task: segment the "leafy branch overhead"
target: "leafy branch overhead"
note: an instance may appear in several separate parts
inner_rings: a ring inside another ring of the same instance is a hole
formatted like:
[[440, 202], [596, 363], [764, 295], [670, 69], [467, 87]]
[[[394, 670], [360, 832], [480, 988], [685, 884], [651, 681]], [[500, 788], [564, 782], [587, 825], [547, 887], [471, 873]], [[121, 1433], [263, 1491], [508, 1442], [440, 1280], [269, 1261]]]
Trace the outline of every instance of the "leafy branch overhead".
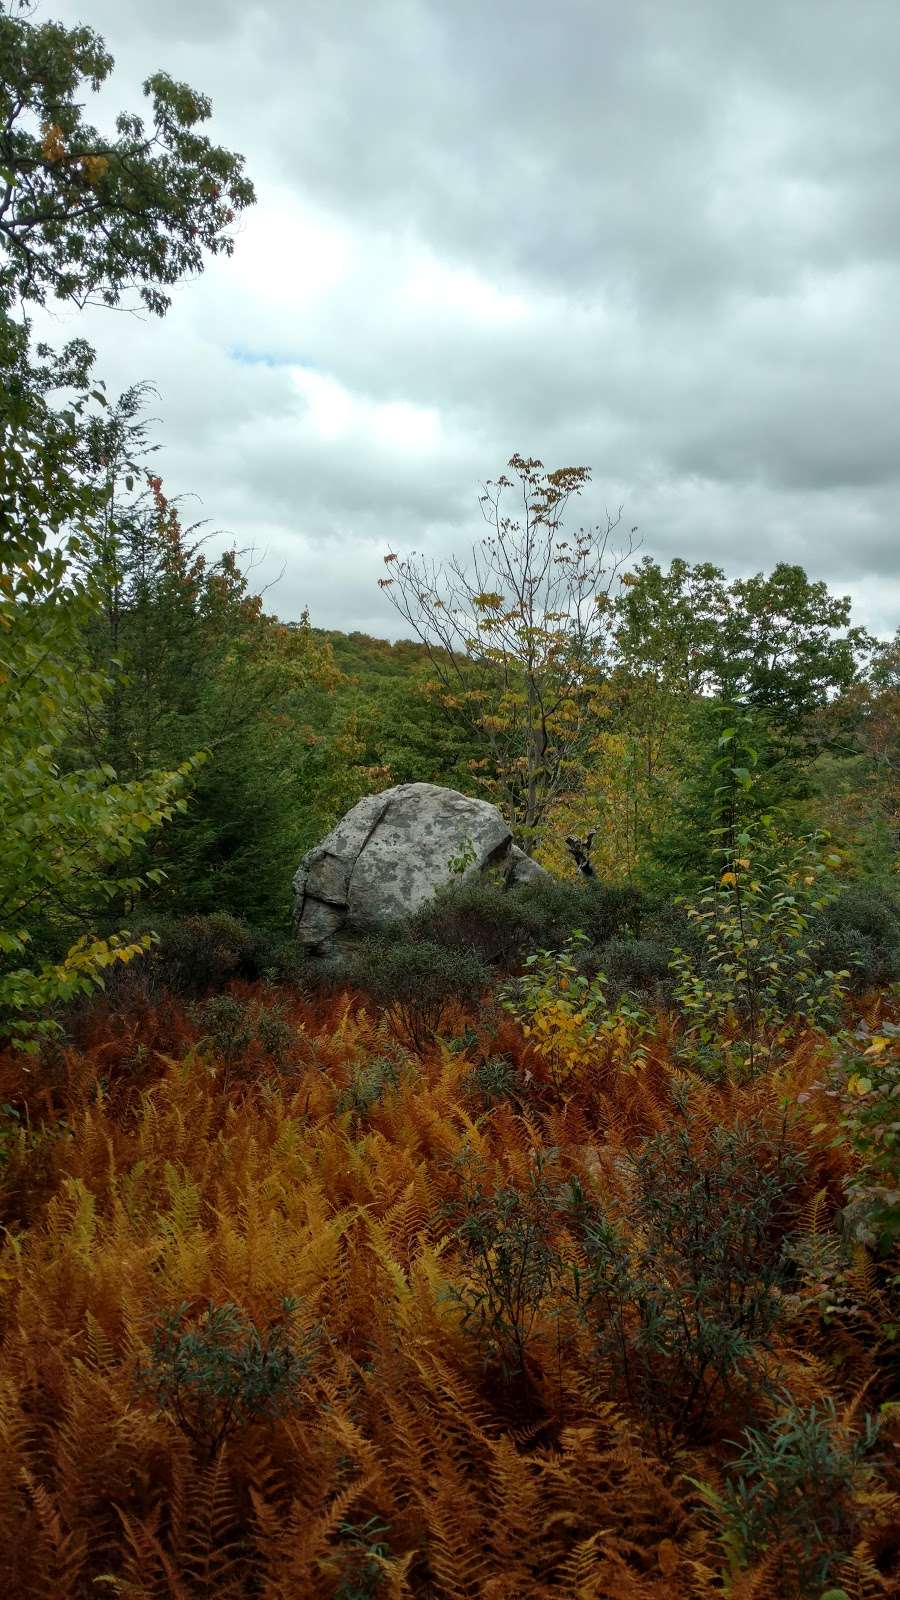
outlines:
[[113, 59], [98, 36], [86, 25], [70, 29], [57, 22], [34, 23], [8, 0], [0, 12], [0, 241], [6, 256], [0, 264], [0, 303], [8, 308], [19, 298], [42, 304], [49, 295], [83, 304], [93, 300], [114, 307], [131, 290], [149, 311], [163, 315], [170, 302], [169, 289], [185, 277], [202, 271], [205, 254], [229, 254], [233, 248], [233, 224], [255, 197], [241, 157], [213, 143], [201, 130], [212, 114], [209, 98], [159, 72], [145, 80], [144, 92], [150, 101], [150, 119], [122, 111], [111, 134], [103, 134], [83, 117], [83, 90], [98, 91], [112, 72]]

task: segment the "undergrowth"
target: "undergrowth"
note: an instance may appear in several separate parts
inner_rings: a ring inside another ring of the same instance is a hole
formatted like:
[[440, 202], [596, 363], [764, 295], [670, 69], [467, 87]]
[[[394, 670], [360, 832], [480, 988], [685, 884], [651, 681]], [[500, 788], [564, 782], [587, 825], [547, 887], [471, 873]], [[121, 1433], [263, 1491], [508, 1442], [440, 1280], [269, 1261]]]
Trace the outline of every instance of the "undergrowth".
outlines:
[[[893, 1190], [878, 1107], [891, 1096], [900, 1050], [886, 1001], [863, 1003], [839, 1042], [803, 1023], [784, 1039], [776, 1068], [757, 1077], [692, 1070], [676, 1014], [644, 1012], [570, 1036], [542, 1026], [534, 976], [520, 1016], [488, 1003], [475, 1021], [449, 999], [440, 1036], [417, 1044], [365, 998], [235, 982], [216, 1002], [181, 1008], [169, 998], [82, 1015], [77, 1038], [25, 1075], [19, 1055], [0, 1056], [0, 1570], [10, 1594], [44, 1600], [202, 1600], [417, 1596], [438, 1600], [664, 1600], [773, 1600], [838, 1587], [853, 1600], [896, 1594], [900, 1569], [895, 1277], [893, 1245], [851, 1223], [870, 1190], [883, 1209]], [[593, 995], [563, 971], [553, 1004]]]

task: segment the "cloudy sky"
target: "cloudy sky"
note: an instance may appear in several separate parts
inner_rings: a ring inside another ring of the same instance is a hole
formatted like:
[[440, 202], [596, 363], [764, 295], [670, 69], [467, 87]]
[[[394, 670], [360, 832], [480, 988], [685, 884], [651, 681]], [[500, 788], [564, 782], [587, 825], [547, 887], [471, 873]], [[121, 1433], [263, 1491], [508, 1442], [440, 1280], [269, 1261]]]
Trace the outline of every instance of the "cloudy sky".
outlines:
[[234, 255], [180, 290], [164, 324], [96, 311], [85, 318], [110, 389], [146, 377], [158, 387], [158, 469], [227, 542], [257, 546], [270, 608], [289, 618], [308, 605], [314, 624], [395, 635], [396, 619], [377, 587], [386, 548], [452, 552], [482, 532], [476, 495], [514, 451], [594, 469], [593, 498], [579, 508], [588, 522], [621, 502], [652, 556], [713, 560], [735, 574], [794, 560], [854, 598], [858, 619], [885, 633], [900, 622], [900, 167], [900, 6], [888, 0], [440, 0], [44, 0], [38, 16], [91, 23], [116, 55], [114, 89], [91, 114], [138, 102], [142, 78], [161, 67], [213, 96], [215, 138], [244, 153], [259, 201], [242, 222]]

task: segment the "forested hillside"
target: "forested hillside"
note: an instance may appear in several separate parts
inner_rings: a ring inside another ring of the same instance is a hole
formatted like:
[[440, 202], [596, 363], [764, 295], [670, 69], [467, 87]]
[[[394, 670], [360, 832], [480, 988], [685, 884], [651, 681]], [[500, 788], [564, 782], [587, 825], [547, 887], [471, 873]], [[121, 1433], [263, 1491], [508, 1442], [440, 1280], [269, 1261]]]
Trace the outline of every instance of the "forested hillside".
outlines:
[[[305, 1600], [712, 1600], [871, 1600], [900, 1593], [900, 638], [875, 638], [855, 622], [849, 601], [795, 563], [740, 577], [709, 562], [658, 561], [619, 520], [578, 525], [591, 471], [515, 455], [482, 490], [474, 544], [445, 558], [385, 549], [383, 639], [278, 616], [278, 593], [255, 593], [253, 551], [215, 553], [155, 451], [145, 383], [109, 394], [83, 338], [53, 350], [35, 335], [39, 307], [137, 304], [163, 317], [177, 282], [233, 248], [235, 220], [255, 199], [240, 157], [206, 137], [209, 101], [161, 73], [146, 82], [149, 111], [96, 131], [85, 110], [113, 66], [100, 38], [0, 3], [0, 1578], [22, 1600]], [[523, 853], [550, 870], [525, 882], [473, 871], [464, 839], [433, 899], [326, 960], [300, 944], [292, 925], [291, 881], [301, 857], [365, 794], [424, 780], [493, 802]]]

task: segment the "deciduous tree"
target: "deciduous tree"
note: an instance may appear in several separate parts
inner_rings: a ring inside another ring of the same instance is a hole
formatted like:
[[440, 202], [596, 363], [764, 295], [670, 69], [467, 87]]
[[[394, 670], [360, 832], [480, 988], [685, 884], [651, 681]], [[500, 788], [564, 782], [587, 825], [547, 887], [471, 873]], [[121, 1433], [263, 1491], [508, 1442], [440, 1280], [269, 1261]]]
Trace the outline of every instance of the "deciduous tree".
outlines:
[[[483, 753], [478, 766], [491, 782], [522, 843], [531, 848], [555, 798], [580, 784], [597, 729], [596, 697], [603, 679], [613, 610], [610, 592], [633, 546], [615, 550], [611, 539], [619, 518], [563, 536], [568, 503], [590, 483], [590, 469], [570, 466], [548, 472], [539, 460], [514, 455], [509, 462], [510, 473], [486, 484], [479, 502], [490, 532], [473, 546], [469, 556], [435, 562], [420, 552], [385, 557], [391, 573], [379, 582], [390, 600], [429, 652], [437, 698], [448, 717], [465, 725], [479, 740]], [[512, 495], [520, 504], [518, 516], [506, 510]]]

